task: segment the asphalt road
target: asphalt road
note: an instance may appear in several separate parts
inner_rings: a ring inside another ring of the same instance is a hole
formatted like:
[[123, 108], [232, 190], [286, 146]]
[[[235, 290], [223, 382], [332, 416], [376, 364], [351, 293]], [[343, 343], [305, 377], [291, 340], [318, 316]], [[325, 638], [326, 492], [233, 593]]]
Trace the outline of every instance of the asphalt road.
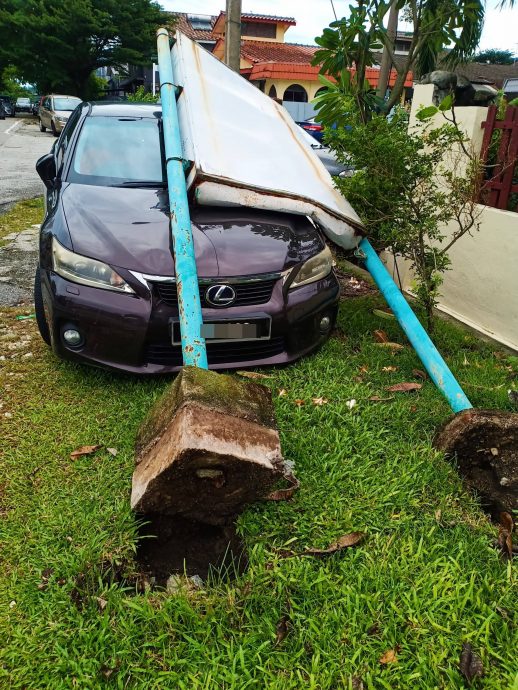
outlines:
[[21, 114], [16, 117], [0, 120], [0, 213], [8, 208], [10, 204], [20, 200], [37, 196], [42, 194], [42, 184], [35, 170], [35, 164], [38, 158], [49, 152], [55, 139], [50, 133], [40, 133], [36, 118]]
[[[41, 181], [35, 170], [35, 164], [38, 158], [50, 151], [55, 138], [50, 134], [40, 132], [36, 119], [24, 114], [17, 117], [0, 120], [0, 214], [9, 209], [12, 204], [20, 200], [41, 195], [43, 189]], [[4, 237], [5, 245], [0, 248], [0, 305], [12, 305], [32, 299], [32, 289], [35, 268], [37, 263], [38, 226], [32, 226], [21, 232]]]

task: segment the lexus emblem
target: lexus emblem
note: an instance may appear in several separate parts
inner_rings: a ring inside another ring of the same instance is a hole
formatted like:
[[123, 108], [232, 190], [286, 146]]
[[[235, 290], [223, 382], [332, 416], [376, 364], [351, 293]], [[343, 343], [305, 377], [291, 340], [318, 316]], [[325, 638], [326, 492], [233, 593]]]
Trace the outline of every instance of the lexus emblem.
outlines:
[[205, 291], [205, 298], [208, 303], [213, 306], [218, 307], [230, 306], [236, 300], [236, 292], [230, 285], [220, 284], [212, 285]]

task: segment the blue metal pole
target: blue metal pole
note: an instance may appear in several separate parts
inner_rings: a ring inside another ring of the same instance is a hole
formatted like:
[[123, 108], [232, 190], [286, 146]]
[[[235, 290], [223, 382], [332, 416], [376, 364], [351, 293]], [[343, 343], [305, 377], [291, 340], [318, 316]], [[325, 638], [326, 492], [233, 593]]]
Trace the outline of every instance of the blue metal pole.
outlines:
[[359, 246], [366, 256], [365, 262], [366, 266], [386, 300], [429, 374], [431, 378], [444, 396], [455, 413], [471, 408], [472, 406], [462, 389], [407, 302], [367, 239], [363, 238]]
[[174, 257], [177, 286], [183, 360], [183, 364], [208, 369], [205, 341], [201, 336], [202, 316], [193, 239], [190, 219], [177, 108], [176, 103], [176, 87], [174, 83], [169, 41], [169, 35], [166, 29], [162, 28], [157, 31], [157, 42], [163, 129], [168, 187], [172, 252]]

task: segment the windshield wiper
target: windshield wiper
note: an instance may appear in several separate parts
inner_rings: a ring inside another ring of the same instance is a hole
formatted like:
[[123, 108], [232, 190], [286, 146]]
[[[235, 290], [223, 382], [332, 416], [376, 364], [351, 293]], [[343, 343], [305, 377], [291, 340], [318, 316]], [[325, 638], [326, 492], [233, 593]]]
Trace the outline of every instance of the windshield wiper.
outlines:
[[132, 180], [110, 185], [110, 186], [115, 187], [124, 187], [147, 188], [165, 188], [165, 183], [156, 181], [140, 180]]

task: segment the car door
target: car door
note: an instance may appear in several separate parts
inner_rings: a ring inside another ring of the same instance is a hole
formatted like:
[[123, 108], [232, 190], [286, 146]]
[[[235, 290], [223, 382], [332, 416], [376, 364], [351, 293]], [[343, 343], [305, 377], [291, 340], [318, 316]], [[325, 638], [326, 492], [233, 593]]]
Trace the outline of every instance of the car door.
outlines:
[[50, 96], [44, 99], [41, 109], [40, 116], [41, 122], [44, 127], [50, 128]]

